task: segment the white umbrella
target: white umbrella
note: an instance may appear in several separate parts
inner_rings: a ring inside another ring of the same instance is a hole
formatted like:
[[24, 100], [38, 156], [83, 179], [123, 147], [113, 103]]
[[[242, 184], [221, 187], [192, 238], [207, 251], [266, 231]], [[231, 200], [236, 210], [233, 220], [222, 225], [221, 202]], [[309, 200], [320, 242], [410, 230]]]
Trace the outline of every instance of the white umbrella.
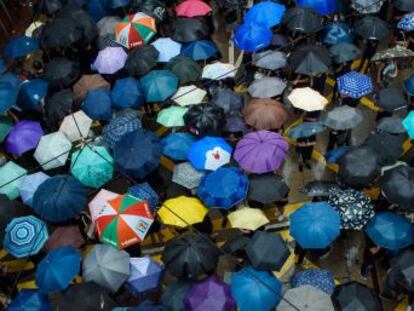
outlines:
[[170, 61], [173, 57], [178, 56], [181, 52], [182, 45], [179, 43], [175, 41], [170, 38], [160, 38], [150, 44], [152, 45], [156, 48], [159, 53], [158, 58], [158, 62], [166, 62]]
[[234, 78], [236, 74], [236, 69], [234, 65], [228, 63], [217, 62], [207, 65], [203, 68], [202, 77], [204, 79], [219, 80], [227, 78]]
[[48, 170], [59, 167], [64, 165], [69, 155], [69, 153], [72, 147], [72, 144], [62, 132], [57, 131], [46, 135], [41, 138], [37, 147], [34, 154], [34, 158], [37, 160], [44, 170]]
[[272, 70], [276, 70], [285, 67], [287, 64], [287, 57], [285, 53], [284, 52], [276, 51], [263, 51], [265, 52], [258, 53], [253, 55], [253, 59], [255, 66], [266, 69]]
[[318, 92], [308, 87], [303, 88], [296, 88], [289, 94], [288, 99], [294, 107], [301, 109], [305, 111], [316, 111], [323, 110], [328, 103], [328, 100]]
[[281, 301], [276, 310], [279, 311], [293, 311], [297, 310], [306, 311], [334, 311], [334, 309], [330, 296], [324, 292], [317, 288], [310, 285], [305, 285], [300, 287], [290, 289], [286, 291], [284, 295], [284, 299]]
[[82, 110], [76, 112], [65, 117], [59, 129], [59, 131], [65, 134], [68, 139], [72, 142], [87, 138], [90, 129], [92, 124], [93, 120], [88, 117]]
[[181, 106], [186, 106], [201, 103], [204, 97], [206, 96], [207, 92], [204, 90], [195, 86], [196, 85], [190, 85], [188, 86], [183, 86], [178, 89], [176, 93], [172, 96], [172, 100]]

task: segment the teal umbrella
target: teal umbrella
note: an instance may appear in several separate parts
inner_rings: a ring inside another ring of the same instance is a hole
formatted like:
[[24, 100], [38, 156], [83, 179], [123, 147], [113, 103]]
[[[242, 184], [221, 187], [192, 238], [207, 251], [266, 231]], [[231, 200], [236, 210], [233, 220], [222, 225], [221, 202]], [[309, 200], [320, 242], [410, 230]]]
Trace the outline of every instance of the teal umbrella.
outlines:
[[12, 200], [16, 199], [19, 195], [19, 190], [22, 182], [27, 172], [27, 170], [18, 165], [13, 162], [9, 161], [4, 165], [0, 167], [0, 193], [5, 195]]
[[0, 143], [3, 142], [3, 141], [13, 127], [13, 123], [12, 119], [8, 116], [0, 116]]
[[414, 139], [414, 111], [411, 111], [405, 118], [403, 121], [403, 125], [406, 130], [408, 135], [410, 139]]
[[178, 80], [177, 76], [168, 70], [153, 70], [144, 76], [140, 79], [141, 85], [144, 92], [145, 96], [147, 102], [161, 102], [165, 100], [174, 94], [177, 90], [178, 84]]
[[95, 188], [99, 188], [112, 179], [113, 175], [113, 159], [104, 146], [92, 146], [86, 145], [83, 149], [75, 151], [72, 155], [71, 166], [71, 174], [86, 186]]
[[157, 120], [158, 123], [166, 127], [180, 127], [185, 125], [183, 117], [186, 112], [187, 112], [189, 108], [179, 107], [175, 106], [171, 106], [171, 107], [164, 109], [163, 109], [158, 113]]

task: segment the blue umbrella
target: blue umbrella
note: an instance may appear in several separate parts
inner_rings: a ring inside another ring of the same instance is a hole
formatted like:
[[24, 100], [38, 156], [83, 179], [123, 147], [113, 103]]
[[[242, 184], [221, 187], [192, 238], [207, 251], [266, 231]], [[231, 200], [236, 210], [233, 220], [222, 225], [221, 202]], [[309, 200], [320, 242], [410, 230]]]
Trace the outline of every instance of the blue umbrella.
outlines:
[[114, 149], [114, 160], [117, 167], [127, 176], [131, 178], [137, 178], [141, 179], [144, 178], [153, 171], [158, 168], [160, 162], [161, 150], [161, 144], [158, 138], [153, 132], [142, 130], [141, 129], [124, 135], [117, 143]]
[[341, 43], [353, 43], [354, 33], [352, 29], [348, 24], [341, 22], [336, 22], [326, 25], [324, 28], [323, 42], [326, 44], [330, 44], [333, 45]]
[[414, 96], [414, 74], [404, 81], [404, 88], [407, 94], [411, 96]]
[[83, 210], [87, 202], [86, 189], [82, 183], [77, 179], [71, 176], [63, 175], [58, 175], [48, 179], [39, 186], [34, 195], [33, 200], [33, 208], [38, 215], [43, 219], [47, 221], [57, 223], [66, 221], [73, 218]]
[[279, 280], [267, 271], [258, 271], [249, 265], [238, 272], [232, 273], [231, 280], [231, 289], [233, 298], [235, 299], [240, 311], [251, 311], [253, 305], [255, 311], [268, 311], [274, 309], [281, 300], [281, 295], [282, 285]]
[[127, 193], [137, 198], [141, 199], [146, 200], [149, 202], [151, 210], [155, 212], [159, 203], [159, 197], [156, 191], [146, 182], [129, 187]]
[[361, 74], [355, 71], [351, 71], [337, 78], [338, 91], [341, 95], [357, 99], [369, 94], [373, 92], [373, 84], [371, 79], [369, 76]]
[[344, 154], [351, 148], [348, 146], [341, 146], [326, 152], [325, 157], [326, 161], [330, 163], [337, 163], [343, 154]]
[[112, 102], [111, 93], [108, 89], [104, 88], [98, 88], [93, 90], [89, 90], [87, 93], [81, 108], [91, 119], [96, 120], [109, 120], [112, 115]]
[[326, 202], [318, 202], [316, 203], [309, 203], [305, 204], [291, 215], [290, 216], [290, 233], [295, 240], [299, 243], [301, 247], [308, 249], [321, 249], [328, 246], [339, 236], [340, 230], [340, 215], [333, 207]]
[[15, 257], [21, 258], [37, 254], [42, 248], [48, 237], [47, 226], [43, 221], [33, 216], [16, 217], [8, 224], [5, 230], [5, 237], [3, 243], [3, 247], [11, 254]]
[[35, 192], [40, 185], [41, 184], [50, 177], [46, 174], [42, 172], [39, 172], [31, 174], [25, 176], [20, 187], [19, 192], [23, 203], [29, 206], [32, 206], [33, 200], [33, 196]]
[[186, 160], [189, 152], [192, 145], [196, 139], [193, 135], [189, 133], [184, 132], [182, 133], [172, 133], [168, 135], [168, 136], [161, 140], [163, 151], [162, 149], [163, 154], [169, 157], [174, 160], [181, 161]]
[[219, 51], [217, 47], [213, 41], [209, 40], [197, 40], [199, 41], [194, 41], [186, 44], [182, 47], [181, 54], [182, 55], [191, 58], [196, 61], [203, 60], [205, 60], [219, 53]]
[[270, 44], [272, 36], [272, 32], [264, 26], [259, 24], [250, 23], [246, 23], [238, 27], [233, 38], [234, 42], [239, 49], [249, 52], [255, 52], [261, 49], [266, 47]]
[[0, 74], [5, 72], [7, 68], [7, 64], [5, 60], [1, 58], [0, 59]]
[[9, 311], [24, 311], [29, 310], [44, 311], [52, 311], [52, 307], [49, 303], [47, 295], [42, 294], [39, 290], [31, 289], [22, 289], [8, 306], [7, 309]]
[[392, 250], [400, 250], [414, 244], [414, 227], [405, 217], [391, 212], [381, 212], [376, 214], [366, 225], [365, 230], [369, 237], [377, 245]]
[[0, 82], [0, 114], [1, 114], [5, 113], [8, 109], [15, 105], [17, 98], [17, 89], [10, 84], [11, 83], [4, 82]]
[[264, 1], [256, 4], [251, 7], [244, 16], [244, 23], [251, 23], [260, 24], [267, 28], [270, 28], [277, 25], [281, 22], [283, 15], [286, 10], [285, 6], [279, 3], [271, 1]]
[[188, 159], [191, 163], [193, 167], [199, 170], [214, 170], [230, 162], [231, 155], [233, 151], [232, 147], [221, 137], [215, 137], [205, 136], [205, 137], [193, 143], [188, 153]]
[[109, 124], [105, 125], [102, 132], [104, 141], [110, 148], [114, 148], [117, 142], [126, 134], [134, 131], [142, 127], [141, 122], [139, 118], [130, 113], [127, 113], [114, 118], [111, 120]]
[[411, 111], [404, 119], [402, 123], [407, 132], [410, 139], [414, 139], [414, 111]]
[[405, 31], [413, 31], [414, 29], [414, 11], [413, 13], [409, 13], [403, 16], [399, 21], [397, 25], [397, 28]]
[[326, 128], [322, 123], [318, 122], [304, 122], [292, 128], [287, 132], [287, 136], [288, 136], [295, 139], [309, 137], [320, 133], [324, 131]]
[[178, 85], [178, 77], [168, 70], [153, 70], [140, 79], [141, 85], [144, 92], [145, 96], [147, 102], [161, 102], [165, 100], [175, 93], [177, 89]]
[[313, 9], [322, 15], [329, 15], [338, 10], [337, 5], [337, 0], [296, 0], [297, 6], [312, 8]]
[[204, 176], [203, 177], [197, 191], [197, 194], [208, 207], [213, 208], [229, 209], [242, 201], [247, 195], [249, 182], [247, 176], [238, 169], [234, 167], [229, 168], [220, 168]]
[[103, 17], [111, 15], [111, 10], [107, 8], [105, 8], [102, 1], [100, 0], [90, 0], [86, 2], [85, 7], [88, 14], [97, 22]]
[[42, 104], [47, 95], [48, 89], [48, 83], [44, 79], [35, 79], [22, 83], [18, 93], [17, 103], [21, 108], [26, 109], [33, 109]]
[[23, 82], [18, 75], [17, 75], [13, 73], [7, 72], [1, 75], [0, 76], [0, 83], [10, 83], [17, 91]]
[[124, 7], [130, 4], [131, 0], [101, 0], [105, 8], [111, 9], [115, 9], [119, 8]]
[[72, 280], [80, 273], [80, 267], [81, 259], [80, 252], [75, 248], [68, 246], [56, 248], [49, 252], [46, 257], [44, 257], [38, 265], [36, 270], [35, 277], [36, 285], [40, 288], [41, 292], [49, 294], [61, 291], [67, 288]]
[[142, 293], [151, 290], [156, 289], [160, 284], [165, 269], [158, 263], [149, 257], [136, 257], [130, 259], [130, 275], [127, 282], [129, 288], [136, 294]]
[[9, 59], [15, 59], [26, 56], [27, 55], [36, 50], [39, 48], [39, 44], [37, 40], [31, 37], [25, 36], [18, 36], [9, 41], [3, 51], [4, 52], [4, 56]]
[[120, 109], [131, 108], [136, 109], [140, 108], [144, 101], [144, 96], [139, 81], [131, 77], [126, 77], [128, 78], [119, 79], [116, 81], [114, 86], [112, 90], [112, 94], [113, 106], [116, 109]]
[[303, 286], [310, 285], [323, 291], [329, 295], [333, 293], [335, 286], [334, 276], [332, 272], [327, 270], [319, 269], [307, 269], [297, 273], [293, 276], [291, 280], [291, 284], [294, 288]]

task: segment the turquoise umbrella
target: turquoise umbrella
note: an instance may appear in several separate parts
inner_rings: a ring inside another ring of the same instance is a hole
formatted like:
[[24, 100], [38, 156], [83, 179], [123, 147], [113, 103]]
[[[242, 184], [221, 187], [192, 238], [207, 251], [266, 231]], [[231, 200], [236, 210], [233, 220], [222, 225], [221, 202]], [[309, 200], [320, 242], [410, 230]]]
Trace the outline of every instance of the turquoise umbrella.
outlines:
[[4, 165], [0, 167], [0, 193], [5, 195], [12, 200], [16, 199], [19, 195], [19, 190], [22, 182], [27, 172], [27, 170], [18, 165], [13, 162], [9, 161]]
[[153, 70], [144, 76], [140, 79], [141, 85], [144, 92], [145, 96], [147, 102], [161, 102], [165, 100], [171, 96], [177, 91], [178, 83], [178, 77], [168, 70]]
[[406, 117], [403, 121], [403, 125], [407, 132], [410, 139], [414, 139], [414, 111], [411, 111]]
[[71, 174], [86, 186], [95, 188], [99, 188], [113, 178], [113, 159], [104, 146], [91, 146], [87, 145], [81, 150], [76, 151], [72, 154], [71, 169]]
[[184, 120], [184, 115], [188, 110], [189, 108], [180, 107], [176, 106], [171, 106], [171, 107], [163, 109], [158, 113], [157, 120], [158, 123], [166, 127], [180, 127], [185, 125]]

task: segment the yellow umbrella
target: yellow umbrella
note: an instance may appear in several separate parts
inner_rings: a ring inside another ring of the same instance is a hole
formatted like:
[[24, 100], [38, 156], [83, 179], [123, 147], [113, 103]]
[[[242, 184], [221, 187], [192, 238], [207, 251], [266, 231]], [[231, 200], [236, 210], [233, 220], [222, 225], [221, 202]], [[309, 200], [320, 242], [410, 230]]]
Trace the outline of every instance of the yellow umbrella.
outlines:
[[192, 197], [181, 196], [176, 198], [170, 199], [164, 202], [160, 209], [157, 212], [159, 216], [164, 224], [171, 225], [183, 228], [191, 224], [199, 223], [203, 221], [208, 211], [208, 210], [202, 203], [199, 199]]
[[254, 208], [244, 207], [229, 214], [228, 219], [233, 229], [234, 228], [243, 229], [255, 231], [260, 227], [269, 223], [269, 220], [263, 212], [262, 210]]
[[289, 94], [288, 99], [294, 107], [310, 112], [310, 111], [314, 111], [323, 110], [328, 103], [327, 99], [314, 89], [307, 87], [302, 88], [296, 88]]

